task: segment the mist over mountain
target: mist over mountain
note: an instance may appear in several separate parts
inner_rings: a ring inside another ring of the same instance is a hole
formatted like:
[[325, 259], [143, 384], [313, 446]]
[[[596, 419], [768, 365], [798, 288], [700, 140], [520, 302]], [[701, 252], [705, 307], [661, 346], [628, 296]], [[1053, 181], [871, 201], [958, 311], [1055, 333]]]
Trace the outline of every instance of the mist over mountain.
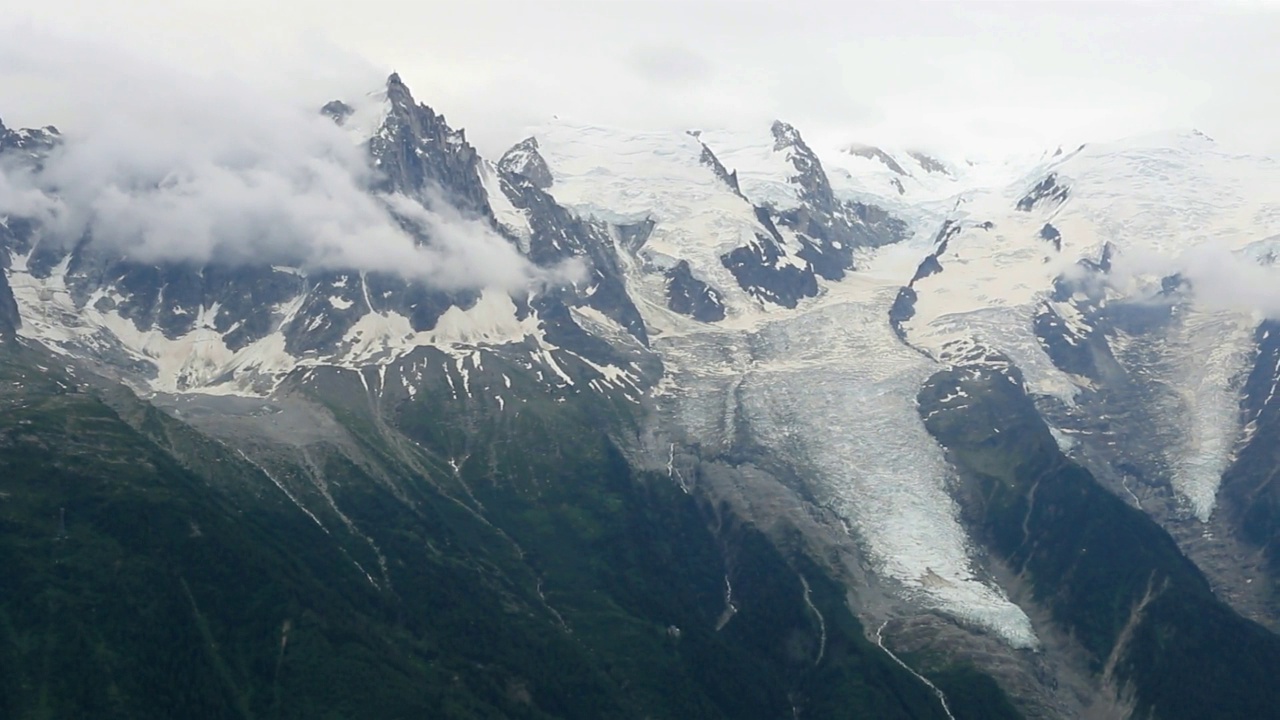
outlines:
[[[783, 117], [667, 129], [554, 117], [530, 125], [501, 153], [482, 153], [434, 100], [397, 73], [319, 99], [226, 78], [211, 81], [132, 58], [78, 50], [103, 61], [63, 89], [95, 122], [0, 128], [0, 558], [0, 714], [6, 717], [907, 718], [1261, 718], [1275, 716], [1280, 649], [1280, 304], [1278, 163], [1189, 129], [994, 156], [920, 143], [874, 143], [853, 133], [833, 141]], [[628, 55], [654, 88], [700, 82], [722, 68], [676, 42]], [[78, 57], [27, 46], [0, 51], [31, 77], [82, 67]]]
[[[250, 263], [388, 272], [427, 280], [448, 289], [494, 285], [515, 289], [553, 278], [537, 271], [480, 218], [459, 211], [437, 184], [426, 184], [411, 197], [380, 186], [363, 145], [365, 128], [345, 130], [312, 108], [298, 108], [286, 99], [263, 95], [244, 84], [211, 84], [135, 62], [116, 69], [128, 73], [131, 87], [145, 87], [147, 92], [101, 98], [102, 118], [72, 134], [52, 136], [37, 163], [21, 156], [6, 162], [0, 212], [37, 219], [46, 230], [47, 241], [69, 248], [85, 240], [144, 262], [242, 265]], [[375, 98], [358, 98], [376, 114], [380, 104]]]

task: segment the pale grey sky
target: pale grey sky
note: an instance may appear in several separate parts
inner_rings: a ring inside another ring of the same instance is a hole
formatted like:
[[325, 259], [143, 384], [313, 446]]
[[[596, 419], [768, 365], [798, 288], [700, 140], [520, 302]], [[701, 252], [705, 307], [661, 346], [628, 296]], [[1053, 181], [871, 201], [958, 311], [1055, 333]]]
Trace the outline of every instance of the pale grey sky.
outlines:
[[[785, 118], [819, 145], [854, 141], [908, 144], [960, 153], [994, 152], [1110, 138], [1189, 125], [1237, 146], [1280, 152], [1280, 52], [1280, 6], [1270, 2], [997, 3], [993, 2], [871, 3], [738, 1], [700, 2], [392, 1], [218, 0], [214, 2], [123, 0], [93, 4], [78, 0], [0, 1], [0, 112], [7, 124], [90, 122], [98, 110], [66, 94], [125, 54], [195, 78], [214, 77], [310, 104], [360, 91], [395, 68], [421, 100], [443, 113], [491, 157], [520, 138], [522, 129], [556, 114], [579, 121], [644, 129], [739, 126]], [[122, 103], [141, 89], [124, 82], [114, 96]], [[49, 58], [51, 47], [64, 56], [60, 63]]]

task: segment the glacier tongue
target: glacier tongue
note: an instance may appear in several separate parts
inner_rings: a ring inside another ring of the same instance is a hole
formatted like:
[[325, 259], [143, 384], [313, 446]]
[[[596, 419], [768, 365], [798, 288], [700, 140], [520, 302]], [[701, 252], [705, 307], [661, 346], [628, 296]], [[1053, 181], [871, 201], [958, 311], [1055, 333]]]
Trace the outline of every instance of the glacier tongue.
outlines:
[[1231, 312], [1206, 312], [1182, 306], [1161, 336], [1135, 342], [1131, 337], [1117, 343], [1117, 359], [1143, 381], [1163, 386], [1167, 391], [1150, 393], [1162, 407], [1155, 416], [1171, 430], [1163, 436], [1173, 439], [1162, 451], [1171, 472], [1170, 483], [1200, 522], [1208, 522], [1215, 508], [1217, 492], [1223, 475], [1232, 460], [1236, 444], [1245, 434], [1239, 396], [1254, 356], [1254, 319], [1247, 314]]
[[[676, 133], [636, 133], [558, 123], [533, 130], [554, 177], [555, 198], [582, 214], [613, 222], [654, 221], [652, 231], [627, 268], [627, 284], [650, 329], [652, 348], [662, 356], [668, 372], [657, 401], [683, 431], [703, 445], [730, 452], [742, 432], [795, 472], [809, 497], [845, 520], [880, 575], [899, 587], [906, 600], [997, 634], [1013, 647], [1026, 648], [1039, 644], [1027, 616], [994, 585], [984, 581], [946, 485], [950, 474], [943, 452], [921, 422], [914, 400], [924, 380], [942, 367], [901, 342], [887, 321], [896, 292], [928, 249], [923, 242], [858, 252], [860, 272], [821, 286], [818, 297], [803, 300], [795, 311], [764, 305], [745, 294], [721, 263], [721, 254], [752, 239], [759, 224], [750, 201], [788, 207], [799, 201], [790, 178], [797, 173], [784, 151], [750, 136], [709, 130], [698, 137]], [[728, 317], [713, 324], [697, 322], [668, 310], [660, 279], [663, 268], [683, 259], [725, 293]], [[701, 163], [701, 140], [731, 159], [726, 165], [739, 169], [744, 198]]]
[[827, 296], [794, 315], [766, 320], [745, 332], [706, 331], [661, 339], [656, 343], [675, 381], [667, 396], [690, 433], [708, 438], [717, 437], [728, 447], [735, 428], [745, 424], [751, 437], [796, 469], [811, 496], [849, 522], [880, 575], [899, 583], [905, 595], [926, 606], [994, 632], [1016, 648], [1036, 647], [1037, 640], [1028, 617], [997, 588], [980, 579], [974, 564], [973, 549], [959, 521], [957, 507], [945, 486], [950, 473], [941, 449], [925, 429], [915, 406], [915, 395], [924, 380], [940, 367], [901, 343], [885, 320], [897, 286], [852, 278], [828, 290]]

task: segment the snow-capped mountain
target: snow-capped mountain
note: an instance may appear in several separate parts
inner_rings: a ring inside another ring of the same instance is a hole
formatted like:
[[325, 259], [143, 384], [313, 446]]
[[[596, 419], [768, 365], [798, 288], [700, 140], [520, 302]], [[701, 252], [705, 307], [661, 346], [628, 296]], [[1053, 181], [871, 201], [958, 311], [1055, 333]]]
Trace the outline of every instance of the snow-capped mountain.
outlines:
[[[754, 131], [641, 132], [556, 121], [536, 128], [500, 158], [484, 159], [394, 74], [381, 91], [327, 104], [322, 112], [367, 151], [374, 174], [368, 188], [427, 251], [440, 240], [413, 216], [442, 205], [552, 277], [523, 288], [439, 285], [390, 272], [297, 265], [142, 262], [91, 237], [63, 238], [36, 219], [10, 214], [0, 224], [0, 342], [45, 348], [73, 365], [123, 381], [138, 393], [200, 404], [213, 395], [270, 402], [354, 376], [380, 423], [407, 402], [471, 403], [501, 417], [540, 395], [557, 402], [622, 403], [634, 415], [626, 462], [660, 475], [715, 508], [716, 518], [751, 523], [831, 574], [881, 646], [934, 653], [991, 674], [1029, 716], [1068, 717], [1169, 708], [1147, 672], [1156, 655], [1141, 634], [1169, 620], [1147, 604], [1183, 592], [1236, 633], [1237, 613], [1275, 630], [1279, 560], [1240, 562], [1241, 553], [1276, 552], [1275, 479], [1256, 475], [1275, 441], [1276, 332], [1273, 297], [1223, 286], [1224, 269], [1270, 279], [1280, 210], [1269, 189], [1280, 181], [1280, 163], [1233, 153], [1197, 133], [1152, 137], [988, 165], [854, 143], [820, 155], [785, 121]], [[1059, 602], [1094, 565], [1084, 554], [1100, 535], [1121, 558], [1154, 541], [1161, 549], [1131, 560], [1142, 582], [1102, 578], [1110, 613], [1077, 615]], [[1056, 468], [1081, 467], [1107, 509], [1071, 525], [1095, 533], [1081, 539], [1038, 513], [1071, 506], [1053, 494]], [[36, 168], [63, 143], [56, 130], [12, 131], [0, 127], [0, 149], [10, 168]], [[1043, 427], [1051, 445], [1009, 440], [1031, 424]], [[726, 571], [724, 624], [737, 611]], [[1265, 632], [1263, 655], [1280, 641]]]
[[[909, 343], [946, 362], [957, 362], [976, 344], [1007, 354], [1023, 371], [1033, 393], [1053, 398], [1082, 418], [1099, 414], [1086, 403], [1100, 393], [1115, 392], [1119, 377], [1143, 384], [1143, 403], [1164, 404], [1133, 417], [1139, 428], [1114, 423], [1111, 432], [1155, 432], [1153, 425], [1165, 427], [1163, 469], [1184, 506], [1203, 523], [1212, 515], [1218, 482], [1246, 432], [1239, 408], [1241, 386], [1257, 352], [1254, 334], [1265, 311], [1266, 297], [1227, 296], [1197, 263], [1219, 263], [1246, 272], [1260, 248], [1280, 231], [1280, 204], [1258, 190], [1280, 181], [1280, 168], [1270, 159], [1233, 154], [1197, 132], [1082, 148], [1047, 162], [1019, 184], [967, 197], [911, 285], [913, 316], [903, 324]], [[1082, 431], [1064, 424], [1062, 431], [1070, 436]]]
[[[569, 258], [587, 258], [590, 269], [578, 286], [556, 288], [536, 295], [508, 293], [496, 288], [445, 291], [391, 273], [342, 270], [317, 271], [288, 266], [204, 267], [180, 263], [162, 267], [135, 262], [116, 249], [43, 237], [38, 228], [12, 221], [4, 228], [10, 281], [22, 318], [20, 333], [70, 356], [92, 358], [154, 391], [268, 395], [284, 377], [301, 367], [327, 365], [352, 368], [393, 363], [420, 347], [432, 347], [466, 357], [482, 347], [529, 345], [518, 352], [523, 360], [543, 363], [548, 378], [563, 376], [555, 352], [575, 352], [586, 356], [569, 362], [611, 368], [591, 379], [609, 383], [635, 372], [608, 365], [617, 352], [613, 346], [589, 345], [567, 351], [574, 343], [561, 337], [578, 331], [569, 309], [625, 331], [640, 346], [646, 335], [608, 252], [607, 229], [552, 210], [538, 215], [537, 233], [525, 223], [524, 254], [536, 265], [549, 268]], [[543, 191], [516, 176], [498, 177], [454, 129], [424, 105], [417, 105], [398, 77], [392, 76], [385, 91], [365, 99], [360, 111], [342, 103], [330, 103], [324, 110], [342, 125], [359, 121], [376, 128], [366, 140], [380, 178], [373, 191], [392, 193], [429, 205], [439, 188], [447, 188], [449, 203], [500, 232], [519, 233], [497, 222], [494, 206], [504, 219], [525, 217], [513, 202], [530, 209], [551, 203]], [[546, 337], [561, 338], [560, 344], [549, 345]], [[413, 228], [423, 242], [423, 228]]]

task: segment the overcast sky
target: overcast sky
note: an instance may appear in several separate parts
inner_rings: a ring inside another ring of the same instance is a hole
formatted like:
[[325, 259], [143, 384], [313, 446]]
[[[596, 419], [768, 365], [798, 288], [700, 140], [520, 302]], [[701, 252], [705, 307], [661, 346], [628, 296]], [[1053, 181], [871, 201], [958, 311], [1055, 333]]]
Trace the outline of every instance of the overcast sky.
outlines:
[[[218, 0], [210, 2], [131, 0], [87, 4], [82, 0], [0, 1], [0, 118], [12, 125], [53, 123], [71, 127], [93, 120], [93, 110], [65, 96], [86, 64], [110, 68], [116, 53], [130, 54], [194, 78], [220, 77], [311, 104], [373, 85], [394, 68], [421, 100], [435, 107], [491, 157], [520, 138], [523, 130], [557, 114], [578, 121], [644, 129], [741, 126], [782, 118], [796, 125], [812, 143], [881, 142], [958, 153], [999, 152], [1191, 126], [1232, 144], [1274, 152], [1280, 149], [1280, 6], [1266, 2], [1016, 3], [656, 2], [428, 1]], [[57, 47], [74, 62], [34, 63], [3, 49]], [[118, 87], [121, 102], [132, 91]]]

